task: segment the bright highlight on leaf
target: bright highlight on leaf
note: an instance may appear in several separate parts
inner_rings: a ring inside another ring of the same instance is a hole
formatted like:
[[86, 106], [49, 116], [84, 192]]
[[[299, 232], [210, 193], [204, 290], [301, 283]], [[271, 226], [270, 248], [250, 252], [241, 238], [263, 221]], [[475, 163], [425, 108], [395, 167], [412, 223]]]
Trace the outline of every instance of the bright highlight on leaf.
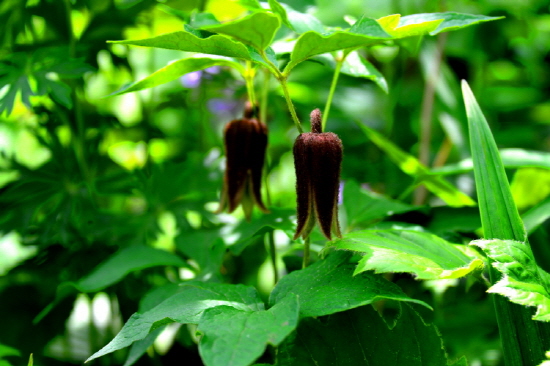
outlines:
[[402, 230], [363, 230], [346, 234], [343, 239], [337, 240], [330, 245], [338, 249], [349, 250], [364, 254], [354, 271], [354, 275], [373, 269], [377, 273], [384, 273], [407, 272], [422, 280], [459, 278], [483, 267], [483, 261], [475, 256], [475, 254], [466, 255], [464, 250], [459, 250], [460, 245], [454, 245], [437, 236], [425, 232]]
[[511, 301], [518, 304], [528, 306], [533, 306], [538, 309], [532, 319], [549, 322], [550, 319], [550, 275], [538, 266], [531, 250], [527, 243], [510, 240], [477, 240], [470, 243], [479, 247], [493, 260], [492, 265], [504, 276], [487, 291], [489, 292], [499, 294], [506, 297]]

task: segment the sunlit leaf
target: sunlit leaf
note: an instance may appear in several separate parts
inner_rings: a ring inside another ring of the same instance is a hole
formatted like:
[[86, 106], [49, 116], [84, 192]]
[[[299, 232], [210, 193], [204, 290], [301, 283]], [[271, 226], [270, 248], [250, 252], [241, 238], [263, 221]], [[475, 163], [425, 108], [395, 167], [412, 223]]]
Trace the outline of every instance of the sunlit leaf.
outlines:
[[264, 12], [257, 12], [243, 18], [233, 21], [217, 25], [204, 26], [200, 28], [212, 32], [227, 35], [243, 43], [251, 46], [260, 51], [265, 50], [272, 42], [276, 32], [280, 27], [281, 21], [277, 15]]
[[483, 262], [479, 258], [467, 256], [454, 245], [435, 235], [418, 231], [398, 230], [362, 230], [346, 234], [343, 238], [330, 243], [330, 245], [338, 249], [350, 250], [364, 254], [354, 271], [354, 275], [366, 271], [373, 270], [377, 273], [407, 272], [413, 274], [419, 279], [437, 279], [462, 277], [483, 266]]
[[119, 281], [129, 273], [138, 270], [161, 265], [184, 267], [188, 265], [179, 257], [166, 251], [144, 246], [131, 246], [116, 253], [96, 268], [88, 275], [80, 280], [75, 285], [81, 292], [94, 292], [105, 288]]
[[481, 23], [491, 21], [502, 19], [505, 17], [493, 17], [452, 12], [447, 12], [443, 13], [428, 13], [408, 15], [400, 18], [399, 23], [399, 27], [409, 26], [409, 25], [442, 20], [441, 22], [435, 30], [429, 32], [430, 35], [435, 35], [439, 33], [457, 30]]
[[163, 68], [160, 69], [143, 79], [122, 88], [122, 89], [111, 94], [113, 96], [137, 91], [154, 87], [177, 79], [185, 74], [196, 71], [205, 69], [214, 66], [229, 66], [235, 68], [241, 72], [245, 72], [241, 64], [230, 59], [222, 58], [196, 57], [192, 58], [186, 58], [171, 63]]
[[388, 34], [395, 38], [401, 38], [428, 34], [436, 30], [442, 22], [442, 19], [430, 20], [416, 19], [419, 21], [415, 23], [411, 21], [405, 25], [400, 22], [401, 16], [400, 14], [393, 14], [376, 20]]
[[411, 298], [405, 295], [398, 286], [373, 273], [366, 272], [353, 276], [355, 265], [348, 262], [350, 255], [344, 252], [336, 251], [324, 259], [304, 269], [293, 272], [283, 277], [277, 284], [270, 296], [269, 303], [274, 305], [282, 301], [285, 297], [298, 295], [300, 302], [300, 317], [309, 317], [327, 315], [372, 303], [379, 300], [386, 299], [418, 303], [430, 308], [426, 303]]
[[370, 140], [386, 153], [391, 160], [398, 165], [401, 170], [423, 184], [427, 189], [440, 198], [450, 206], [456, 207], [467, 206], [473, 206], [476, 204], [474, 200], [460, 191], [450, 183], [443, 178], [438, 176], [430, 175], [430, 171], [427, 167], [420, 163], [418, 159], [402, 150], [379, 133], [363, 124], [358, 125], [363, 130]]
[[198, 331], [204, 334], [199, 344], [199, 351], [206, 366], [246, 366], [262, 355], [268, 343], [276, 347], [288, 334], [294, 330], [298, 323], [299, 315], [299, 305], [297, 296], [288, 296], [281, 302], [269, 309], [252, 312], [239, 310], [232, 307], [222, 306], [206, 310], [200, 320]]
[[154, 330], [162, 326], [173, 322], [198, 324], [203, 312], [211, 307], [226, 306], [245, 311], [260, 311], [264, 309], [264, 305], [254, 288], [242, 285], [235, 285], [199, 282], [182, 283], [178, 288], [171, 288], [172, 294], [151, 309], [142, 313], [135, 313], [130, 317], [116, 337], [108, 344], [89, 358], [86, 362], [131, 345], [135, 342], [143, 339]]
[[517, 207], [520, 212], [524, 211], [540, 202], [550, 195], [550, 170], [535, 168], [521, 168], [516, 171], [510, 185], [511, 192]]
[[[286, 4], [280, 2], [281, 9], [276, 11], [287, 25], [296, 32], [300, 34], [309, 31], [314, 31], [320, 33], [324, 33], [326, 30], [321, 21], [314, 16], [310, 14], [298, 12]], [[286, 23], [283, 17], [283, 10], [284, 12], [284, 17], [286, 17]], [[272, 0], [269, 0], [270, 4], [272, 3]], [[271, 8], [275, 11], [274, 7]]]
[[505, 296], [511, 301], [518, 304], [528, 306], [535, 306], [537, 310], [533, 317], [533, 320], [550, 321], [550, 293], [548, 290], [550, 287], [550, 274], [544, 271], [538, 266], [528, 243], [511, 240], [475, 240], [471, 244], [477, 246], [483, 250], [492, 261], [491, 265], [504, 275], [499, 281], [489, 288], [488, 292], [495, 293]]
[[364, 306], [329, 316], [327, 321], [311, 318], [302, 320], [296, 332], [281, 345], [277, 357], [277, 365], [284, 366], [374, 365], [447, 366], [448, 362], [440, 334], [434, 325], [427, 325], [417, 313], [408, 304], [400, 304], [401, 312], [396, 324], [392, 326], [386, 323], [382, 317], [370, 306]]
[[219, 35], [211, 35], [205, 38], [200, 37], [198, 31], [190, 32], [192, 31], [179, 31], [150, 38], [138, 40], [109, 41], [109, 43], [168, 49], [190, 52], [196, 52], [206, 54], [210, 54], [251, 60], [251, 56], [244, 44], [234, 41], [227, 37]]

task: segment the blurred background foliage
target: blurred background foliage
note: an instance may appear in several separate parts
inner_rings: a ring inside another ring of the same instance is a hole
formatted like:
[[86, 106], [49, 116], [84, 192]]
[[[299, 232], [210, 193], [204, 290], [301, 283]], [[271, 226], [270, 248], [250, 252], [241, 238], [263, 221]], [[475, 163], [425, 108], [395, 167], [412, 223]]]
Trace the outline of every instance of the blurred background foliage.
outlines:
[[[0, 10], [0, 365], [23, 364], [33, 352], [35, 365], [79, 364], [113, 337], [124, 322], [138, 307], [139, 300], [153, 287], [187, 278], [254, 285], [267, 295], [274, 283], [262, 237], [255, 236], [229, 252], [224, 247], [236, 243], [247, 229], [242, 213], [215, 215], [223, 174], [222, 127], [241, 115], [246, 95], [245, 83], [236, 72], [220, 66], [197, 72], [153, 89], [107, 98], [108, 94], [184, 56], [182, 52], [108, 44], [107, 40], [138, 39], [180, 30], [195, 9], [214, 13], [219, 20], [233, 19], [245, 13], [244, 1], [210, 0], [2, 0]], [[341, 178], [408, 204], [417, 203], [421, 208], [391, 217], [391, 221], [421, 225], [447, 238], [475, 238], [479, 220], [476, 208], [455, 209], [436, 207], [428, 211], [425, 205], [442, 206], [435, 197], [412, 197], [413, 178], [402, 172], [356, 125], [361, 122], [381, 132], [402, 149], [416, 156], [425, 148], [431, 168], [455, 163], [469, 156], [459, 81], [467, 78], [490, 124], [499, 147], [546, 151], [550, 149], [550, 4], [542, 0], [484, 0], [480, 1], [392, 0], [287, 0], [295, 10], [312, 13], [328, 26], [347, 27], [344, 17], [352, 18], [445, 11], [506, 17], [448, 34], [373, 47], [364, 54], [387, 79], [389, 94], [368, 80], [341, 75], [326, 129], [339, 134], [346, 149]], [[481, 285], [464, 280], [418, 282], [404, 274], [392, 277], [410, 295], [434, 304], [436, 312], [421, 314], [439, 327], [451, 358], [466, 355], [472, 365], [502, 365], [493, 308]], [[269, 158], [269, 197], [276, 214], [295, 210], [294, 174], [291, 147], [297, 134], [277, 84], [273, 81], [263, 91], [268, 92]], [[141, 268], [100, 292], [95, 289], [76, 290], [65, 283], [76, 283], [118, 250], [137, 245], [162, 249], [182, 257], [189, 268], [173, 266]], [[325, 105], [333, 71], [317, 62], [302, 62], [290, 75], [290, 92], [301, 119], [305, 122], [311, 109]], [[191, 327], [168, 326], [139, 364], [201, 364]], [[550, 180], [548, 170], [528, 168], [509, 171], [518, 206], [523, 212], [549, 195]], [[428, 140], [420, 138], [422, 110], [428, 90], [426, 81], [439, 68], [441, 72], [430, 111], [433, 117]], [[297, 266], [299, 250], [281, 230], [274, 231], [280, 257], [289, 271]], [[464, 193], [475, 196], [471, 173], [449, 176]], [[124, 363], [124, 351], [93, 362], [105, 365]], [[547, 240], [545, 232], [538, 232], [539, 240]]]

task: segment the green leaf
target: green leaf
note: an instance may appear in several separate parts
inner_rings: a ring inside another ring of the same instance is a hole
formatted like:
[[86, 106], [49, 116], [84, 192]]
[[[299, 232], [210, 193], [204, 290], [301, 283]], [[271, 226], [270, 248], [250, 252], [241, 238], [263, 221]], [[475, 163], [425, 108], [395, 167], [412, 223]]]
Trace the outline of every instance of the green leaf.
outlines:
[[373, 273], [363, 273], [353, 276], [354, 264], [348, 262], [350, 257], [349, 253], [336, 251], [324, 259], [304, 269], [292, 272], [281, 279], [272, 292], [269, 299], [269, 304], [274, 305], [282, 301], [285, 297], [297, 295], [300, 301], [300, 314], [301, 318], [326, 315], [369, 304], [382, 299], [388, 299], [418, 303], [430, 308], [426, 303], [407, 297], [398, 286]]
[[161, 326], [150, 333], [143, 339], [136, 342], [131, 345], [127, 358], [123, 366], [131, 366], [141, 358], [146, 352], [149, 347], [153, 345], [155, 341], [158, 336], [165, 328], [165, 326]]
[[435, 326], [425, 324], [421, 317], [408, 305], [402, 303], [400, 315], [395, 326], [389, 326], [371, 306], [364, 306], [329, 316], [327, 321], [322, 321], [318, 319], [306, 319], [302, 320], [296, 332], [292, 335], [280, 346], [277, 356], [277, 366], [322, 366], [337, 365], [341, 366], [364, 365], [446, 366], [448, 362], [443, 347], [442, 340]]
[[365, 24], [364, 29], [358, 26], [357, 30], [364, 30], [365, 33], [353, 33], [352, 28], [349, 32], [343, 31], [337, 31], [327, 35], [324, 35], [314, 31], [309, 31], [304, 33], [298, 38], [290, 57], [290, 61], [285, 68], [284, 73], [288, 75], [291, 69], [300, 63], [316, 55], [339, 50], [344, 50], [357, 48], [373, 44], [389, 37], [380, 26], [375, 26], [370, 22], [368, 28]]
[[371, 141], [386, 153], [391, 160], [399, 166], [402, 171], [416, 179], [418, 183], [424, 184], [427, 189], [440, 198], [450, 206], [454, 207], [473, 206], [476, 204], [474, 200], [460, 191], [450, 183], [442, 177], [431, 175], [429, 169], [421, 163], [418, 159], [402, 150], [379, 133], [372, 129], [362, 124], [358, 124]]
[[518, 210], [522, 212], [529, 208], [534, 206], [550, 195], [550, 170], [535, 168], [520, 168], [515, 173], [510, 185], [510, 189]]
[[362, 189], [355, 181], [349, 181], [344, 184], [343, 195], [344, 207], [346, 212], [348, 231], [361, 224], [365, 223], [369, 223], [375, 220], [384, 218], [394, 214], [416, 210], [418, 207], [413, 206], [392, 200], [376, 193]]
[[[347, 75], [355, 77], [360, 77], [374, 81], [384, 92], [388, 93], [388, 87], [387, 82], [382, 74], [367, 60], [361, 57], [358, 52], [353, 51], [345, 58], [340, 72]], [[320, 62], [329, 67], [335, 69], [336, 62], [333, 56], [326, 55], [320, 55], [315, 57], [315, 60]]]
[[186, 256], [195, 260], [199, 267], [200, 277], [221, 281], [220, 269], [222, 265], [223, 259], [226, 249], [226, 247], [222, 239], [219, 230], [201, 230], [190, 232], [181, 232], [175, 239], [176, 245], [179, 251], [185, 254]]
[[[524, 242], [527, 247], [526, 233], [512, 197], [504, 168], [498, 152], [497, 147], [486, 120], [467, 82], [462, 80], [462, 90], [468, 119], [470, 143], [474, 165], [474, 173], [484, 236], [491, 239], [514, 240]], [[545, 323], [533, 322], [531, 310], [522, 306], [511, 303], [500, 297], [496, 297], [494, 303], [503, 349], [504, 358], [511, 364], [534, 364], [542, 361], [545, 351], [550, 348], [550, 326]], [[499, 280], [500, 274], [491, 266], [489, 271], [491, 283], [495, 284]], [[518, 334], [522, 335], [520, 341]]]
[[522, 217], [525, 228], [528, 234], [532, 233], [544, 222], [550, 217], [550, 197], [548, 197], [526, 212]]
[[198, 57], [191, 58], [186, 58], [173, 62], [141, 80], [124, 87], [109, 96], [114, 96], [150, 88], [175, 80], [187, 73], [205, 69], [212, 66], [228, 66], [238, 69], [241, 73], [245, 73], [242, 65], [230, 59], [222, 58]]
[[497, 147], [486, 120], [479, 106], [466, 81], [462, 81], [462, 88], [468, 120], [471, 147], [474, 164], [474, 170], [481, 217], [485, 237], [490, 238], [506, 239], [522, 241], [526, 240], [526, 233], [514, 202], [506, 175]]
[[293, 30], [293, 27], [289, 21], [285, 7], [276, 0], [268, 0], [268, 4], [272, 12], [278, 15], [283, 23], [288, 27]]
[[131, 345], [132, 343], [143, 339], [154, 330], [160, 327], [173, 322], [197, 324], [204, 311], [217, 306], [227, 306], [244, 311], [259, 311], [264, 309], [264, 305], [254, 288], [242, 285], [235, 285], [199, 282], [182, 283], [178, 288], [172, 288], [172, 295], [149, 310], [142, 313], [134, 313], [111, 342], [90, 357], [86, 362]]
[[219, 35], [212, 35], [203, 39], [198, 31], [191, 32], [192, 28], [187, 28], [191, 31], [179, 31], [141, 40], [107, 41], [110, 43], [159, 48], [216, 55], [239, 58], [248, 60], [252, 60], [250, 54], [246, 46], [239, 42], [234, 41], [227, 37]]
[[475, 270], [483, 267], [483, 260], [467, 256], [454, 245], [437, 236], [425, 232], [402, 230], [363, 230], [346, 234], [343, 238], [330, 243], [334, 248], [355, 251], [364, 255], [355, 269], [354, 275], [373, 269], [377, 273], [400, 272], [412, 273], [419, 279], [432, 279], [457, 278], [462, 277]]
[[274, 14], [263, 12], [257, 12], [243, 18], [233, 21], [217, 25], [204, 26], [200, 28], [212, 32], [227, 35], [243, 43], [251, 46], [260, 51], [265, 50], [272, 42], [276, 32], [280, 28], [281, 22], [278, 16]]
[[[528, 167], [550, 169], [550, 153], [547, 152], [533, 151], [516, 148], [509, 148], [505, 149], [500, 149], [499, 152], [503, 164], [505, 168], [517, 168]], [[431, 173], [442, 175], [447, 175], [464, 173], [473, 170], [473, 162], [471, 158], [467, 158], [455, 164], [451, 164], [440, 168], [433, 169]]]
[[400, 18], [399, 23], [399, 27], [408, 26], [415, 24], [421, 24], [427, 22], [431, 22], [439, 20], [443, 20], [441, 22], [435, 30], [429, 32], [430, 35], [435, 35], [439, 33], [462, 29], [473, 25], [485, 22], [502, 19], [505, 17], [492, 17], [480, 15], [476, 15], [450, 12], [444, 13], [428, 13], [408, 15]]
[[284, 231], [290, 239], [292, 238], [296, 227], [295, 220], [296, 210], [272, 208], [270, 213], [255, 215], [250, 223], [243, 221], [232, 230], [232, 234], [239, 235], [235, 243], [229, 247], [230, 251], [238, 256], [251, 242], [251, 239], [277, 229]]
[[290, 296], [266, 311], [248, 312], [225, 306], [216, 307], [205, 311], [200, 321], [198, 331], [204, 334], [199, 344], [199, 350], [202, 359], [206, 366], [248, 366], [264, 353], [267, 344], [278, 346], [297, 326], [299, 317], [299, 305], [297, 296]]
[[495, 239], [491, 240], [477, 240], [470, 243], [477, 246], [483, 250], [492, 261], [492, 266], [502, 273], [503, 277], [491, 287], [489, 288], [488, 292], [503, 295], [513, 302], [525, 306], [535, 306], [537, 310], [533, 317], [534, 320], [546, 321], [550, 321], [550, 293], [548, 290], [550, 287], [550, 274], [544, 271], [537, 265], [531, 249], [527, 243], [510, 240], [502, 240]]
[[188, 265], [179, 257], [166, 251], [144, 246], [131, 246], [116, 253], [94, 269], [91, 273], [73, 285], [80, 291], [85, 292], [92, 292], [101, 290], [119, 281], [128, 274], [134, 271], [161, 265], [168, 266], [186, 267]]
[[3, 344], [0, 344], [0, 359], [4, 357], [11, 356], [21, 356], [21, 354], [17, 349], [7, 346]]
[[[319, 33], [323, 33], [326, 31], [324, 26], [319, 19], [314, 16], [310, 14], [298, 12], [286, 4], [281, 3], [282, 10], [280, 9], [276, 11], [272, 6], [272, 10], [280, 15], [283, 20], [283, 22], [297, 33], [299, 34], [304, 33], [308, 31], [314, 31]], [[271, 5], [272, 0], [268, 1]], [[284, 18], [283, 18], [283, 10], [284, 12]]]

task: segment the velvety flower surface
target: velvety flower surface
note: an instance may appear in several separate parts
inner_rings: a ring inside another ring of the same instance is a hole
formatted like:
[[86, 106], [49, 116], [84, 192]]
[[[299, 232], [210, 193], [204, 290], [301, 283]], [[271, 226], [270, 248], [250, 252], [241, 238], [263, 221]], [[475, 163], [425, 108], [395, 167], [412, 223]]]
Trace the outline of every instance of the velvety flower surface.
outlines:
[[335, 133], [322, 133], [320, 112], [317, 108], [311, 114], [311, 133], [301, 133], [296, 139], [293, 150], [296, 174], [297, 204], [297, 228], [294, 239], [301, 237], [305, 238], [309, 236], [317, 220], [323, 234], [331, 241], [333, 232], [337, 237], [341, 237], [338, 219], [338, 204], [339, 182], [343, 150], [342, 142]]
[[267, 142], [267, 126], [254, 117], [254, 111], [251, 105], [247, 103], [243, 118], [229, 122], [225, 128], [224, 137], [226, 156], [226, 167], [224, 179], [224, 185], [218, 213], [227, 208], [229, 213], [233, 212], [241, 203], [246, 217], [249, 221], [255, 203], [263, 212], [269, 212], [262, 201], [261, 194], [261, 180]]

